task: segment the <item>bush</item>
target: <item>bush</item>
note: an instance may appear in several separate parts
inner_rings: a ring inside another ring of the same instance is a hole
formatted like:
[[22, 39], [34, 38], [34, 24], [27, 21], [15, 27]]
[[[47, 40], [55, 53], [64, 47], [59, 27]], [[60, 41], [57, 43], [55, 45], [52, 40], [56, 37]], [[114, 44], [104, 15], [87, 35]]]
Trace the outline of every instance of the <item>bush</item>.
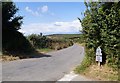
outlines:
[[83, 33], [85, 38], [86, 46], [89, 48], [94, 48], [95, 51], [98, 46], [101, 46], [103, 55], [103, 63], [105, 64], [107, 61], [107, 65], [108, 65], [114, 68], [115, 69], [117, 69], [119, 64], [118, 63], [118, 58], [120, 54], [120, 50], [119, 52], [120, 46], [120, 37], [119, 39], [120, 33], [120, 19], [119, 21], [120, 17], [120, 2], [103, 3], [97, 3], [91, 2], [89, 3], [85, 2], [85, 5], [87, 9], [86, 10], [84, 13], [85, 15], [83, 19], [82, 20], [82, 21], [79, 19], [81, 22], [83, 29]]
[[2, 43], [3, 47], [2, 45], [3, 50], [3, 54], [9, 53], [8, 54], [14, 53], [12, 54], [17, 53], [24, 54], [28, 54], [34, 51], [34, 49], [27, 39], [22, 35], [23, 34], [17, 31], [6, 29], [8, 30], [6, 30], [3, 29], [2, 39]]
[[30, 35], [27, 37], [29, 41], [30, 41], [33, 46], [34, 47], [39, 49], [42, 48], [48, 48], [56, 50], [61, 50], [59, 49], [65, 48], [69, 46], [73, 45], [73, 42], [68, 39], [69, 40], [63, 39], [59, 39], [55, 38], [57, 39], [53, 38], [48, 38], [45, 36], [38, 35], [34, 34]]

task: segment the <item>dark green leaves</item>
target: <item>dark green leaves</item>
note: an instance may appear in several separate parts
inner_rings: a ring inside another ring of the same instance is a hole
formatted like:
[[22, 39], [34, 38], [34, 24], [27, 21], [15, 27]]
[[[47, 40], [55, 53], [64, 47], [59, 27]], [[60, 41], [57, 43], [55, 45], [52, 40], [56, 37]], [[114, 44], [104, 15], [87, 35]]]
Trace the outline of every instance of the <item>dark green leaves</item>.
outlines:
[[102, 46], [103, 54], [104, 52], [103, 57], [107, 58], [106, 59], [104, 62], [108, 61], [107, 62], [107, 64], [111, 64], [109, 65], [115, 67], [118, 65], [118, 55], [120, 56], [119, 52], [120, 44], [119, 45], [120, 41], [120, 2], [116, 2], [102, 3], [88, 2], [90, 3], [85, 3], [86, 7], [85, 16], [81, 22], [82, 24], [84, 35], [84, 36], [86, 39], [86, 46], [89, 48], [94, 48], [95, 51], [96, 49], [99, 45]]
[[2, 2], [2, 23], [3, 27], [1, 28], [5, 29], [6, 28], [10, 28], [16, 30], [20, 29], [20, 27], [22, 23], [22, 21], [20, 21], [24, 18], [21, 16], [17, 16], [15, 15], [18, 10], [18, 8], [16, 8], [15, 4], [12, 2]]

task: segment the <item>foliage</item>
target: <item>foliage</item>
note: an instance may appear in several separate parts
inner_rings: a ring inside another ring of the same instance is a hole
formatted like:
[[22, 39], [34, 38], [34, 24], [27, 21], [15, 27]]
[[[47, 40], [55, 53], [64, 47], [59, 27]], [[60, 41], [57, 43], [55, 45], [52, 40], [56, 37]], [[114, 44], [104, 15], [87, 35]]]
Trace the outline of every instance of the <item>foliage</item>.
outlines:
[[[108, 2], [110, 3], [104, 2], [100, 3], [96, 2], [90, 2], [86, 3], [85, 1], [86, 9], [86, 10], [84, 14], [85, 15], [81, 22], [82, 24], [84, 37], [86, 38], [86, 44], [87, 48], [93, 48], [95, 53], [95, 51], [98, 46], [101, 46], [103, 55], [103, 63], [105, 63], [105, 62], [109, 65], [115, 68], [117, 68], [118, 64], [118, 57], [120, 53], [119, 48], [120, 50], [120, 42], [119, 44], [120, 40], [119, 38], [120, 36], [120, 24], [119, 26], [120, 22], [120, 2]], [[89, 57], [93, 57], [95, 56], [91, 56]]]
[[48, 38], [56, 39], [61, 40], [59, 39], [63, 40], [67, 40], [71, 41], [75, 43], [84, 43], [84, 39], [85, 40], [83, 36], [83, 34], [54, 34], [52, 35], [47, 35]]
[[16, 30], [20, 29], [20, 27], [22, 23], [22, 21], [20, 21], [24, 18], [21, 16], [17, 16], [15, 15], [18, 10], [18, 8], [16, 8], [15, 4], [12, 2], [2, 2], [2, 21], [3, 29], [9, 29]]
[[106, 65], [101, 66], [101, 68], [97, 66], [99, 65], [95, 64], [95, 61], [93, 57], [91, 56], [94, 56], [95, 58], [94, 49], [90, 49], [86, 48], [85, 51], [85, 56], [83, 60], [80, 65], [79, 65], [74, 69], [75, 73], [80, 74], [82, 74], [89, 77], [94, 78], [100, 80], [98, 79], [109, 81], [114, 81], [112, 80], [116, 81], [120, 79], [118, 75], [119, 75], [118, 71], [116, 70], [115, 72], [113, 68], [109, 67]]
[[28, 39], [35, 48], [46, 48], [47, 46], [47, 41], [48, 41], [46, 37], [41, 35], [31, 34], [33, 35], [30, 35], [27, 37]]
[[81, 35], [80, 33], [79, 37], [76, 37], [70, 38], [73, 42], [83, 44], [81, 43], [85, 43], [85, 39], [82, 33]]
[[27, 39], [30, 41], [33, 46], [33, 47], [41, 49], [39, 48], [48, 48], [57, 50], [68, 47], [69, 46], [73, 45], [72, 41], [67, 40], [63, 39], [51, 38], [49, 38], [45, 36], [34, 34], [30, 34], [32, 35], [27, 36]]
[[7, 54], [14, 53], [19, 53], [17, 54], [22, 53], [30, 53], [34, 50], [33, 49], [31, 45], [28, 40], [25, 40], [27, 39], [23, 36], [24, 35], [16, 30], [19, 30], [22, 23], [22, 21], [20, 21], [24, 18], [21, 16], [17, 16], [15, 15], [18, 10], [13, 2], [2, 2], [2, 43], [3, 53], [9, 53]]

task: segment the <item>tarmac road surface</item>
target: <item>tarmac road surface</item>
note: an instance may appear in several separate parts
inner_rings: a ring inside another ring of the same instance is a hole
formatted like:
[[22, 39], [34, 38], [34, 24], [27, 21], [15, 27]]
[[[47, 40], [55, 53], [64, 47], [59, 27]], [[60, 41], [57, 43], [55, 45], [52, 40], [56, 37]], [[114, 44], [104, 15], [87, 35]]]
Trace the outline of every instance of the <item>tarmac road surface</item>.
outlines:
[[71, 71], [78, 65], [81, 63], [84, 57], [84, 47], [81, 46], [77, 44], [74, 44], [73, 46], [57, 51], [47, 53], [45, 56], [45, 57], [38, 58], [34, 58], [18, 60], [9, 62], [3, 62], [2, 65], [2, 81], [56, 81], [63, 77], [63, 76]]

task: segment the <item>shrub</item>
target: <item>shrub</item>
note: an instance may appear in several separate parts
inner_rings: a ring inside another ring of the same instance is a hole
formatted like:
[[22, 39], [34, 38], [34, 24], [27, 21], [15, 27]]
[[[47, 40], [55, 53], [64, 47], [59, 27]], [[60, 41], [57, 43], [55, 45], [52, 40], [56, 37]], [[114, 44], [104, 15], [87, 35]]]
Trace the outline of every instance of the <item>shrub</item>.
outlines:
[[73, 45], [73, 42], [69, 40], [62, 39], [48, 38], [45, 36], [38, 35], [34, 34], [30, 35], [27, 37], [29, 41], [30, 41], [33, 46], [33, 47], [38, 48], [48, 48], [56, 50], [61, 50], [59, 49], [65, 48], [69, 46]]
[[8, 53], [17, 53], [26, 54], [27, 53], [28, 54], [34, 51], [34, 49], [27, 39], [23, 36], [20, 32], [11, 30], [4, 30], [3, 28], [3, 35], [2, 36], [3, 40], [2, 38], [3, 51], [4, 55], [6, 53], [10, 54]]

